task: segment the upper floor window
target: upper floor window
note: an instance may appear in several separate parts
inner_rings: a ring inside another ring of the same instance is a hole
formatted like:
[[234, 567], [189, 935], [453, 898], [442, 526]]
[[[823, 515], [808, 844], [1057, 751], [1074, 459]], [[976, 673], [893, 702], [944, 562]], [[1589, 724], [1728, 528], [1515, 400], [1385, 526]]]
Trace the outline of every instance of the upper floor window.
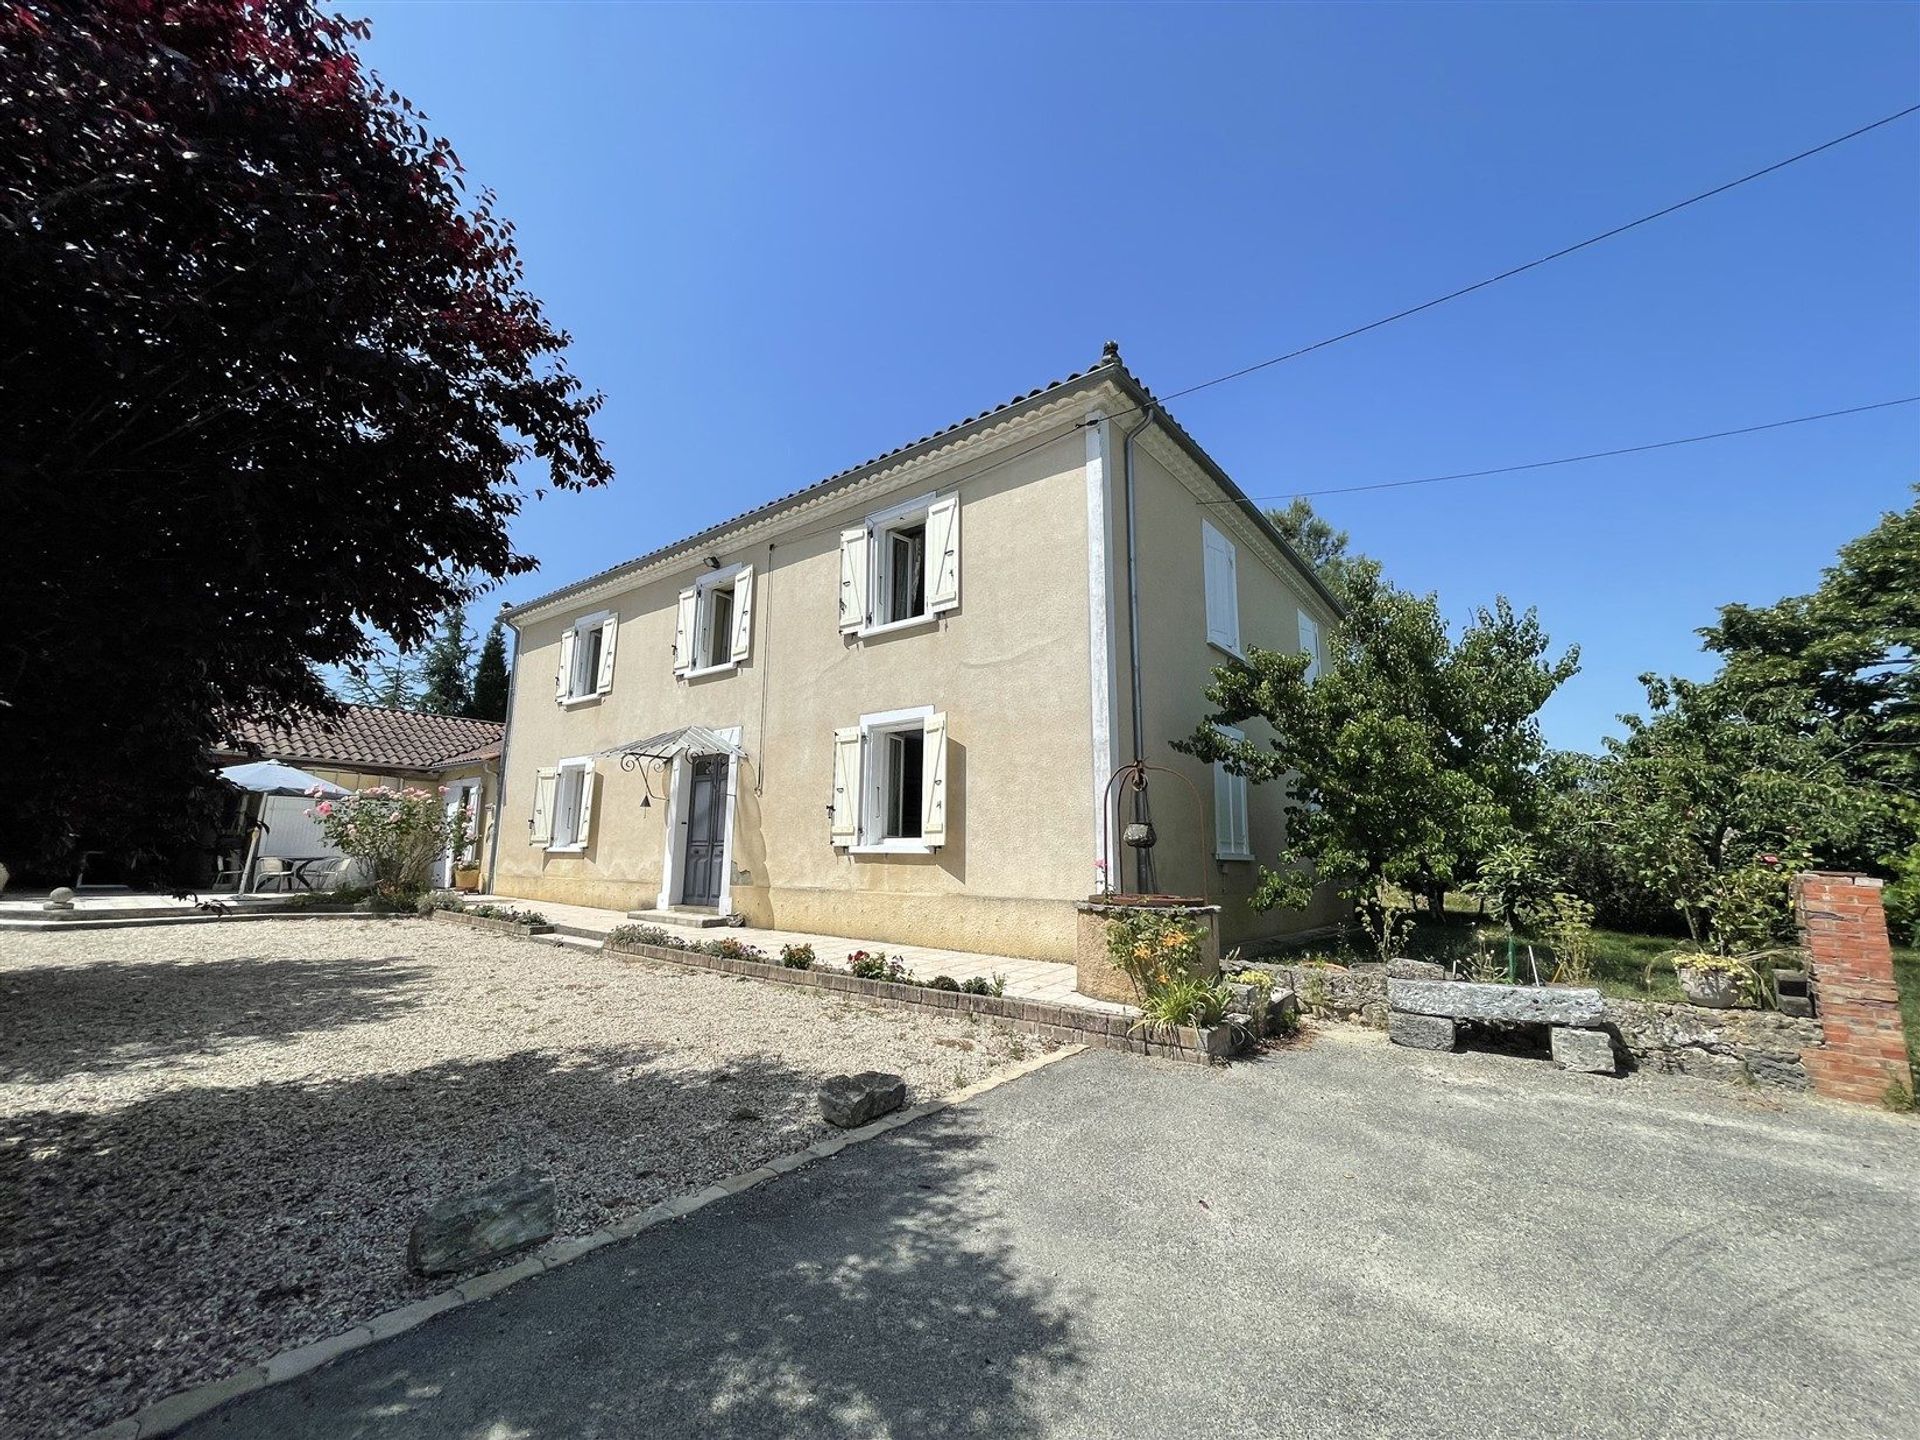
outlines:
[[1300, 651], [1309, 657], [1303, 677], [1309, 682], [1313, 681], [1320, 672], [1323, 657], [1320, 627], [1314, 618], [1303, 609], [1297, 612], [1298, 637]]
[[949, 494], [924, 496], [870, 517], [863, 525], [842, 532], [839, 627], [845, 633], [865, 633], [921, 621], [957, 607], [959, 600], [960, 534], [958, 496]]
[[612, 689], [617, 617], [613, 612], [601, 612], [577, 619], [561, 636], [556, 682], [556, 700], [565, 704], [604, 695]]
[[680, 593], [674, 644], [674, 671], [684, 677], [730, 668], [748, 659], [751, 644], [753, 567], [740, 565], [714, 571]]
[[1237, 552], [1234, 544], [1210, 523], [1202, 519], [1205, 606], [1208, 642], [1237, 656], [1240, 652], [1237, 577]]

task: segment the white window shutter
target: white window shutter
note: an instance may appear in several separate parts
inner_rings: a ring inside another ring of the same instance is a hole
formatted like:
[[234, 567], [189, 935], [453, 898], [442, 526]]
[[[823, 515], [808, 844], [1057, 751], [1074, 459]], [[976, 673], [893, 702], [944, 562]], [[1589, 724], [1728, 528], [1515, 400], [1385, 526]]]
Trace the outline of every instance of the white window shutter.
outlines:
[[613, 687], [615, 643], [618, 621], [618, 615], [610, 615], [601, 625], [601, 647], [598, 673], [596, 679], [595, 694], [607, 695]]
[[562, 702], [570, 697], [572, 689], [572, 675], [577, 635], [574, 629], [570, 628], [562, 633], [560, 640], [558, 670], [556, 684], [556, 702]]
[[[1214, 779], [1216, 855], [1243, 856], [1250, 853], [1248, 809], [1248, 782], [1245, 777], [1231, 773], [1223, 762], [1214, 762]], [[1244, 738], [1244, 732], [1225, 725], [1216, 725], [1216, 729], [1224, 738], [1237, 741]]]
[[553, 769], [539, 769], [536, 774], [531, 825], [530, 844], [545, 846], [551, 842], [553, 803], [558, 772]]
[[957, 495], [946, 495], [934, 500], [928, 510], [926, 526], [927, 607], [931, 614], [955, 609], [959, 605], [960, 529], [959, 500]]
[[597, 771], [590, 763], [581, 775], [577, 820], [571, 843], [585, 847], [589, 839]]
[[923, 752], [922, 841], [930, 847], [943, 846], [947, 842], [948, 772], [947, 716], [942, 712], [926, 718], [923, 725], [924, 748]]
[[1304, 610], [1298, 610], [1297, 615], [1300, 651], [1310, 658], [1303, 677], [1310, 682], [1316, 678], [1320, 669], [1320, 636], [1318, 623]]
[[1207, 622], [1207, 640], [1238, 654], [1239, 642], [1237, 603], [1237, 555], [1231, 542], [1210, 524], [1203, 521], [1204, 586]]
[[836, 846], [851, 846], [857, 842], [862, 742], [862, 734], [858, 727], [849, 727], [834, 730], [834, 783], [832, 817], [832, 843]]
[[739, 570], [734, 586], [733, 634], [731, 638], [731, 659], [737, 663], [746, 661], [750, 654], [751, 640], [751, 612], [754, 574], [751, 565]]
[[843, 633], [858, 630], [867, 623], [869, 582], [869, 536], [867, 527], [863, 525], [842, 531], [840, 542], [839, 628]]
[[692, 668], [695, 640], [695, 624], [698, 598], [696, 588], [689, 587], [679, 593], [673, 654], [673, 668], [676, 675], [684, 674]]

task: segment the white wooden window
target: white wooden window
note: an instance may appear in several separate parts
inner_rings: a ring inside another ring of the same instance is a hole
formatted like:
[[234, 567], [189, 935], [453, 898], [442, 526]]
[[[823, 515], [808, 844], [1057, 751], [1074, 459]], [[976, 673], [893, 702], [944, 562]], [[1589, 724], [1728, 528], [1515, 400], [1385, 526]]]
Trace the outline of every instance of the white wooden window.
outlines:
[[579, 619], [562, 633], [556, 679], [556, 701], [564, 705], [607, 695], [612, 689], [618, 618], [613, 612], [599, 612]]
[[[1248, 818], [1249, 784], [1245, 776], [1230, 773], [1221, 761], [1213, 764], [1214, 778], [1214, 812], [1216, 839], [1216, 858], [1223, 860], [1252, 860]], [[1245, 732], [1217, 723], [1214, 729], [1230, 740], [1243, 740]]]
[[736, 565], [707, 575], [680, 593], [674, 644], [674, 669], [676, 676], [694, 676], [733, 668], [749, 657], [751, 645], [754, 571], [751, 565]]
[[843, 632], [864, 634], [920, 622], [959, 606], [960, 508], [956, 494], [926, 495], [870, 517], [864, 524], [841, 532], [839, 626]]
[[947, 843], [949, 759], [946, 716], [928, 706], [864, 715], [858, 725], [835, 730], [832, 843], [856, 853], [927, 853]]
[[586, 848], [590, 837], [592, 812], [597, 776], [593, 757], [578, 757], [561, 761], [553, 770], [539, 772], [536, 795], [534, 828], [537, 842], [542, 825], [541, 807], [544, 798], [547, 836], [544, 847], [551, 853], [580, 852]]
[[1297, 612], [1298, 635], [1300, 651], [1310, 657], [1303, 677], [1310, 682], [1317, 678], [1322, 666], [1322, 651], [1320, 627], [1314, 618], [1303, 609]]
[[1237, 581], [1237, 552], [1233, 543], [1211, 524], [1202, 519], [1205, 604], [1208, 642], [1237, 656], [1240, 652], [1240, 636]]

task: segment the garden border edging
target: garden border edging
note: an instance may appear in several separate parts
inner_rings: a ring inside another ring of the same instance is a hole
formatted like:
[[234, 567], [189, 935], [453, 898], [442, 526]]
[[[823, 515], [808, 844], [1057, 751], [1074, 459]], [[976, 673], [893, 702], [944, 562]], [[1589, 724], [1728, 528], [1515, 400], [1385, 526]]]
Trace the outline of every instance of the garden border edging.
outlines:
[[371, 1318], [340, 1333], [289, 1349], [215, 1380], [168, 1395], [125, 1418], [81, 1435], [80, 1440], [152, 1440], [172, 1433], [228, 1401], [302, 1376], [352, 1351], [411, 1330], [440, 1314], [488, 1299], [525, 1280], [563, 1266], [614, 1243], [633, 1238], [664, 1222], [677, 1219], [857, 1144], [954, 1107], [1043, 1068], [1083, 1052], [1085, 1045], [1068, 1044], [930, 1101], [897, 1110], [866, 1125], [818, 1140], [801, 1150], [712, 1183], [700, 1191], [662, 1201], [629, 1220], [584, 1236], [557, 1236], [518, 1261]]
[[1049, 1002], [944, 990], [916, 983], [861, 979], [833, 969], [792, 969], [777, 962], [723, 958], [693, 950], [608, 939], [602, 946], [602, 952], [798, 987], [851, 995], [932, 1013], [956, 1012], [1010, 1021], [1031, 1028], [1041, 1039], [1088, 1045], [1192, 1063], [1209, 1064], [1219, 1058], [1207, 1042], [1209, 1032], [1200, 1032], [1198, 1044], [1149, 1037], [1136, 1030], [1137, 1014], [1113, 1014]]

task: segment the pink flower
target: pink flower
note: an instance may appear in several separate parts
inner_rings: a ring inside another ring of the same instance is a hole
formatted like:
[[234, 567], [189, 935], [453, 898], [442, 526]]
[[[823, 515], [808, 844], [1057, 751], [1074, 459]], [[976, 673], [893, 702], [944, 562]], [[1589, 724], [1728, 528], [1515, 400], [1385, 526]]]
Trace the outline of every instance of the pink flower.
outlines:
[[334, 807], [330, 801], [322, 800], [320, 804], [307, 814], [311, 815], [316, 813], [323, 819], [331, 815]]

